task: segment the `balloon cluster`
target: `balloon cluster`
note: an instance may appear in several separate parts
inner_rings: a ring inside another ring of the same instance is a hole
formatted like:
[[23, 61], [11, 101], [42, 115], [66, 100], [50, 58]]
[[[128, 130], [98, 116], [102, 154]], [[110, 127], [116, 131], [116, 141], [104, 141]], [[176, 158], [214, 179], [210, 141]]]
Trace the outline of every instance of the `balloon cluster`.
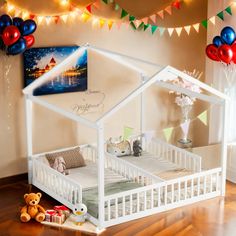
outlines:
[[5, 14], [0, 16], [0, 49], [6, 51], [7, 55], [15, 55], [23, 53], [26, 49], [31, 47], [34, 43], [35, 40], [33, 35], [32, 35], [35, 31], [37, 27], [36, 22], [30, 19], [24, 21], [22, 18], [16, 17], [12, 18], [8, 15]]
[[206, 48], [206, 53], [209, 58], [214, 61], [220, 61], [227, 64], [227, 65], [231, 63], [232, 61], [235, 65], [236, 63], [236, 35], [234, 29], [228, 26], [222, 29], [220, 36], [215, 36], [213, 39], [213, 44], [209, 44]]

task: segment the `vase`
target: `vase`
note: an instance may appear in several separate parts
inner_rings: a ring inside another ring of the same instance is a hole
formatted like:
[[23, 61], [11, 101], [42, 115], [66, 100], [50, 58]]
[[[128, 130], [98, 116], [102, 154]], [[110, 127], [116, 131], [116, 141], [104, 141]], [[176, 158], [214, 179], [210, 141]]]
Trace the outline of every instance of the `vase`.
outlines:
[[192, 147], [192, 143], [191, 139], [188, 138], [189, 128], [190, 121], [189, 116], [189, 114], [192, 109], [192, 105], [183, 105], [182, 107], [181, 105], [181, 110], [182, 116], [181, 123], [180, 127], [181, 127], [183, 133], [182, 138], [178, 140], [178, 146], [182, 148], [190, 148]]

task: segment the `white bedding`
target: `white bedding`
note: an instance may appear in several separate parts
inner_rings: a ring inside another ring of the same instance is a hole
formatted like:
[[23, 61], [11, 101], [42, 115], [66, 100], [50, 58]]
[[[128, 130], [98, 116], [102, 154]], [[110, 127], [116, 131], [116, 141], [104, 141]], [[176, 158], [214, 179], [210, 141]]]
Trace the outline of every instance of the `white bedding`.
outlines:
[[156, 157], [153, 156], [153, 155], [146, 152], [143, 152], [142, 156], [138, 157], [132, 156], [128, 156], [120, 157], [123, 159], [145, 170], [156, 175], [157, 175], [163, 172], [175, 170], [180, 167], [179, 166], [173, 163], [163, 159]]
[[[69, 169], [69, 175], [67, 175], [67, 177], [76, 181], [85, 189], [96, 187], [98, 184], [98, 168], [97, 164], [91, 161], [85, 160], [87, 166]], [[117, 174], [111, 170], [107, 169], [105, 169], [105, 184], [113, 183], [128, 180], [121, 175]], [[40, 160], [45, 164], [49, 166], [50, 166], [45, 156], [43, 156], [38, 159]]]

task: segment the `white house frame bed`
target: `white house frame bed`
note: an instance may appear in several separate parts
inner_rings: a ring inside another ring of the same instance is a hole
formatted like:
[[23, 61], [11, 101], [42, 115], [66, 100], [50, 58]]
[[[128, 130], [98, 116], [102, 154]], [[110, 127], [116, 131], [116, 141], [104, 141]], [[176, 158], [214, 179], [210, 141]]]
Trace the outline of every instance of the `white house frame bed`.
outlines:
[[[211, 87], [176, 69], [170, 66], [162, 67], [150, 78], [146, 76], [144, 71], [137, 66], [128, 61], [129, 59], [149, 65], [156, 66], [155, 64], [94, 47], [87, 45], [81, 47], [61, 63], [35, 81], [24, 89], [26, 104], [27, 138], [28, 162], [28, 177], [29, 183], [31, 183], [57, 200], [71, 208], [77, 203], [86, 200], [83, 195], [87, 195], [81, 183], [70, 178], [58, 172], [39, 160], [45, 153], [33, 154], [32, 127], [32, 104], [38, 104], [67, 118], [94, 129], [97, 133], [97, 145], [88, 144], [80, 146], [81, 152], [86, 160], [92, 163], [96, 163], [98, 167], [98, 184], [97, 203], [98, 211], [96, 215], [89, 212], [89, 219], [100, 228], [106, 227], [185, 205], [225, 194], [226, 168], [227, 149], [226, 148], [226, 137], [227, 97]], [[170, 90], [179, 92], [213, 104], [218, 104], [222, 106], [224, 121], [223, 131], [221, 161], [221, 167], [203, 171], [201, 167], [201, 157], [166, 143], [157, 139], [147, 140], [144, 135], [144, 101], [143, 92], [151, 86], [159, 86]], [[95, 51], [104, 55], [115, 61], [124, 65], [138, 72], [140, 76], [140, 85], [100, 118], [93, 122], [81, 116], [63, 109], [47, 102], [40, 96], [33, 96], [33, 90], [51, 78], [51, 77], [65, 69], [69, 62], [77, 57], [83, 50], [88, 50]], [[180, 167], [190, 170], [192, 174], [169, 180], [165, 180], [121, 158], [118, 158], [106, 152], [104, 142], [104, 122], [117, 111], [138, 96], [141, 96], [140, 109], [141, 125], [141, 134], [138, 138], [142, 140], [142, 149], [155, 157], [159, 157]], [[108, 170], [136, 185], [136, 186], [123, 191], [112, 193], [106, 193], [106, 185], [105, 176]], [[180, 87], [170, 82], [177, 77], [180, 77], [185, 80], [198, 85], [203, 90], [208, 94], [199, 94]]]

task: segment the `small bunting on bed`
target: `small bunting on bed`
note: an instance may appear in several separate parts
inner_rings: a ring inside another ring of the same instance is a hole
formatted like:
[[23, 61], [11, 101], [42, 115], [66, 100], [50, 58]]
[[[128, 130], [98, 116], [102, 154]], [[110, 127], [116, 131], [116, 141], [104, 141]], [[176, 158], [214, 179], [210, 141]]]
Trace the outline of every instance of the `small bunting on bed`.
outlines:
[[207, 110], [203, 112], [199, 115], [197, 117], [206, 127], [208, 123], [207, 120]]
[[174, 128], [172, 127], [167, 128], [163, 129], [163, 131], [166, 141], [169, 142], [171, 138], [173, 131]]
[[124, 127], [124, 131], [123, 138], [125, 140], [129, 139], [129, 138], [133, 133], [133, 128], [129, 127]]

